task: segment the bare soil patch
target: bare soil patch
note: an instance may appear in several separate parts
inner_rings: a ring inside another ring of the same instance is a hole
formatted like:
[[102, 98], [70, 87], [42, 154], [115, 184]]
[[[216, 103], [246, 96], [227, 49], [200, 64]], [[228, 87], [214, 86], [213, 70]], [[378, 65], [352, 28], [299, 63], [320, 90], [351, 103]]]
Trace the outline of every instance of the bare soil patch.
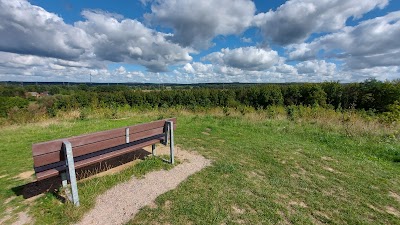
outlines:
[[10, 202], [14, 199], [16, 198], [16, 196], [12, 196], [8, 198], [4, 201], [4, 204], [8, 204]]
[[322, 156], [321, 159], [327, 161], [334, 161], [334, 159], [328, 156]]
[[31, 179], [33, 174], [34, 174], [34, 173], [33, 169], [32, 171], [26, 171], [21, 173], [14, 177], [15, 178], [23, 180], [30, 179]]
[[18, 215], [18, 219], [17, 221], [12, 224], [14, 225], [19, 225], [32, 224], [33, 222], [31, 217], [25, 212], [19, 212]]
[[232, 208], [234, 213], [237, 214], [242, 214], [246, 212], [246, 210], [244, 209], [242, 209], [236, 205], [233, 205]]
[[[85, 215], [83, 219], [77, 224], [124, 224], [134, 217], [139, 210], [145, 206], [155, 207], [154, 202], [158, 196], [166, 192], [174, 189], [189, 176], [210, 165], [211, 161], [196, 153], [182, 150], [177, 147], [176, 150], [175, 155], [182, 163], [167, 171], [164, 170], [152, 172], [147, 174], [141, 179], [133, 178], [129, 181], [118, 185], [112, 188], [97, 198], [95, 207]], [[169, 153], [169, 148], [165, 147], [156, 147], [157, 155], [165, 154]], [[172, 202], [167, 204], [173, 204]]]
[[387, 213], [388, 213], [395, 216], [400, 218], [400, 212], [398, 210], [391, 206], [386, 206], [385, 208]]
[[291, 201], [289, 203], [290, 206], [298, 206], [303, 208], [307, 208], [307, 205], [303, 202], [299, 201], [301, 202]]
[[389, 192], [389, 196], [393, 198], [400, 203], [400, 195], [394, 192]]
[[382, 211], [376, 207], [368, 203], [367, 202], [367, 206], [371, 209], [377, 212], [382, 213]]
[[335, 173], [337, 173], [337, 171], [330, 167], [326, 166], [324, 166], [323, 169], [330, 172]]
[[10, 214], [11, 214], [12, 210], [11, 208], [7, 208], [5, 211], [5, 216], [2, 218], [0, 218], [0, 224], [2, 224], [8, 220], [12, 218]]

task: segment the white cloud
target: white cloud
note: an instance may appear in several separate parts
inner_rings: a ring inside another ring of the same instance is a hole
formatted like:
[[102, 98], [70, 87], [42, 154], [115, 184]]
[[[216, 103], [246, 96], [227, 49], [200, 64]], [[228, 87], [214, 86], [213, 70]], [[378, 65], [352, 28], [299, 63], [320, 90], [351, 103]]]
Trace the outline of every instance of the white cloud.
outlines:
[[[12, 1], [0, 0], [0, 80], [61, 81], [89, 81], [91, 73], [93, 82], [175, 82], [186, 83], [209, 82], [318, 82], [326, 80], [360, 81], [373, 77], [379, 80], [400, 78], [400, 11], [390, 13], [384, 16], [364, 21], [353, 27], [345, 26], [346, 20], [353, 17], [358, 18], [372, 9], [386, 7], [388, 0], [365, 0], [361, 1], [349, 0], [289, 0], [276, 10], [258, 14], [254, 18], [255, 6], [251, 0], [206, 0], [202, 1], [186, 0], [142, 0], [142, 4], [151, 4], [152, 12], [144, 16], [147, 22], [172, 28], [174, 34], [164, 33], [147, 27], [137, 20], [106, 12], [86, 10], [82, 12], [84, 19], [73, 24], [66, 24], [60, 16], [33, 5], [25, 0], [16, 0]], [[258, 46], [230, 48], [225, 48], [202, 57], [203, 62], [192, 62], [191, 52], [211, 46], [214, 38], [220, 35], [236, 35], [242, 42], [249, 43], [254, 41], [249, 37], [243, 37], [243, 33], [251, 24], [261, 27], [264, 37], [276, 43], [286, 44], [287, 55], [291, 60], [300, 60], [297, 64], [293, 61], [287, 64], [277, 51]], [[140, 65], [146, 67], [148, 71], [129, 71], [129, 67], [121, 66], [128, 64]], [[307, 43], [300, 43], [316, 32], [329, 32]], [[329, 62], [331, 58], [341, 62], [339, 65]], [[108, 69], [112, 63], [119, 66], [115, 69]], [[173, 71], [167, 72], [171, 65], [176, 66]]]
[[93, 65], [89, 62], [82, 63], [57, 59], [53, 58], [27, 55], [22, 55], [11, 53], [0, 52], [0, 80], [6, 81], [10, 80], [39, 81], [47, 82], [52, 81], [86, 82], [90, 82], [90, 74], [92, 77], [92, 82], [142, 82], [150, 80], [150, 77], [145, 77], [144, 73], [140, 71], [127, 71], [125, 67], [121, 66], [114, 70], [109, 70], [105, 64], [100, 64], [96, 61]]
[[137, 20], [125, 19], [120, 15], [99, 11], [82, 11], [85, 21], [79, 21], [72, 25], [65, 24], [62, 18], [39, 7], [32, 5], [27, 0], [18, 0], [12, 1], [0, 0], [0, 51], [21, 54], [49, 57], [79, 62], [92, 61], [105, 61], [129, 63], [143, 65], [151, 71], [166, 71], [169, 65], [183, 64], [192, 60], [190, 54], [191, 50], [180, 46], [166, 39], [170, 35], [155, 31], [146, 27]]
[[152, 30], [146, 27], [137, 20], [125, 19], [120, 21], [114, 17], [110, 17], [108, 14], [104, 14], [100, 12], [87, 11], [83, 11], [82, 14], [87, 20], [78, 22], [75, 25], [85, 31], [93, 37], [93, 50], [97, 57], [102, 60], [106, 60], [114, 62], [121, 62], [139, 64], [145, 66], [151, 71], [159, 72], [160, 71], [167, 71], [167, 65], [181, 64], [192, 60], [189, 49], [183, 48], [178, 45], [166, 40], [167, 35], [163, 33]]
[[344, 27], [341, 31], [323, 36], [309, 43], [296, 44], [289, 47], [289, 58], [299, 60], [315, 58], [318, 52], [323, 51], [323, 56], [329, 58], [337, 58], [343, 60], [347, 69], [358, 69], [387, 66], [399, 66], [400, 48], [400, 11], [396, 11], [388, 14], [384, 16], [364, 21], [354, 27]]
[[223, 49], [219, 52], [215, 52], [203, 57], [203, 59], [219, 65], [225, 66], [225, 65], [233, 68], [237, 68], [245, 70], [254, 71], [259, 71], [267, 69], [278, 63], [281, 60], [277, 52], [272, 50], [266, 50], [254, 47], [243, 47], [241, 48], [231, 49], [227, 48]]
[[347, 76], [351, 77], [352, 82], [353, 81], [362, 81], [366, 79], [373, 78], [380, 80], [390, 80], [399, 79], [400, 77], [400, 66], [387, 66], [383, 67], [378, 67], [361, 69], [349, 71], [343, 71], [342, 73], [342, 77]]
[[290, 74], [292, 75], [297, 74], [297, 70], [296, 67], [292, 66], [293, 65], [284, 64], [280, 64], [278, 65], [273, 67], [273, 71], [278, 73], [285, 74]]
[[279, 44], [287, 45], [293, 43], [298, 43], [306, 40], [312, 33], [319, 32], [331, 32], [336, 31], [344, 27], [348, 18], [361, 18], [362, 15], [376, 8], [383, 8], [388, 4], [389, 0], [303, 0], [288, 0], [275, 11], [270, 10], [269, 12], [257, 14], [254, 18], [253, 25], [260, 27], [264, 35], [267, 39]]
[[242, 32], [250, 25], [256, 9], [254, 3], [249, 0], [162, 0], [156, 0], [151, 6], [152, 13], [145, 15], [145, 18], [152, 23], [172, 28], [175, 32], [170, 38], [176, 42], [184, 46], [191, 46], [197, 49], [202, 49], [211, 46], [211, 40], [218, 35], [223, 35], [238, 34]]
[[240, 40], [245, 43], [252, 43], [253, 42], [251, 38], [242, 37]]
[[239, 68], [230, 67], [225, 65], [205, 64], [198, 62], [189, 63], [180, 69], [174, 72], [178, 80], [184, 83], [204, 83], [217, 82], [221, 83], [238, 82], [244, 83], [271, 82], [284, 82], [293, 79], [295, 80], [298, 76], [295, 70], [291, 73], [283, 74], [279, 72], [275, 72], [275, 66], [268, 70], [262, 71], [251, 71], [243, 70]]
[[296, 65], [297, 72], [300, 74], [304, 75], [322, 77], [320, 78], [330, 80], [329, 78], [333, 78], [333, 74], [334, 76], [337, 71], [336, 70], [336, 64], [332, 63], [329, 63], [323, 60], [310, 60], [312, 61], [307, 61], [301, 62]]
[[0, 0], [0, 51], [35, 55], [65, 59], [78, 59], [87, 51], [90, 46], [90, 41], [88, 35], [81, 29], [65, 24], [62, 18], [52, 13], [47, 12], [42, 7], [34, 6], [24, 0]]

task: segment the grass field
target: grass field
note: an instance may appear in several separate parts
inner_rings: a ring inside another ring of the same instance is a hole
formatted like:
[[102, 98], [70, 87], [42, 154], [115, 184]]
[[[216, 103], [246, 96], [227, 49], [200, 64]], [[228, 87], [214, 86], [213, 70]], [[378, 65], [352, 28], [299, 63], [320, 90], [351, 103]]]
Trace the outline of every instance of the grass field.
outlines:
[[[349, 136], [341, 129], [331, 129], [322, 124], [306, 122], [295, 122], [284, 119], [268, 119], [264, 117], [251, 119], [234, 116], [180, 114], [178, 118], [178, 127], [176, 131], [176, 143], [184, 149], [197, 152], [213, 160], [213, 165], [191, 177], [176, 189], [157, 198], [156, 207], [146, 207], [128, 223], [133, 224], [266, 224], [319, 224], [323, 223], [338, 224], [400, 224], [400, 140], [394, 136], [366, 134]], [[138, 116], [117, 120], [97, 119], [79, 120], [3, 127], [0, 136], [0, 203], [0, 218], [9, 218], [5, 225], [16, 219], [16, 214], [21, 211], [28, 211], [38, 224], [64, 224], [78, 220], [93, 204], [96, 196], [115, 184], [126, 180], [133, 175], [141, 175], [151, 170], [169, 167], [158, 159], [150, 158], [116, 175], [102, 177], [80, 182], [79, 187], [82, 207], [75, 209], [69, 204], [62, 204], [51, 193], [33, 201], [26, 201], [20, 196], [16, 197], [11, 188], [30, 182], [17, 177], [21, 173], [32, 169], [31, 143], [107, 129], [158, 119], [158, 115]]]

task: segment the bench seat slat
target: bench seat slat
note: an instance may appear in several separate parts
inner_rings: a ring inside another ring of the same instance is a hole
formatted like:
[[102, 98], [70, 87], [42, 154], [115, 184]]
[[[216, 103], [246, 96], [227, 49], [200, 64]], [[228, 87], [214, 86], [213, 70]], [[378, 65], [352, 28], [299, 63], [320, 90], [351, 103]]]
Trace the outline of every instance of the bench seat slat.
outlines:
[[61, 151], [61, 147], [64, 140], [68, 140], [71, 144], [72, 147], [75, 147], [89, 143], [90, 143], [111, 139], [118, 137], [125, 136], [125, 128], [120, 128], [115, 130], [105, 131], [94, 133], [97, 135], [90, 134], [82, 136], [66, 138], [45, 142], [34, 144], [33, 144], [32, 148], [33, 156], [38, 156], [43, 154], [47, 154], [52, 152]]
[[[163, 137], [159, 137], [159, 138], [143, 142], [139, 144], [124, 148], [116, 151], [112, 151], [105, 154], [75, 162], [75, 168], [78, 169], [96, 163], [109, 159], [128, 153], [142, 148], [150, 145], [158, 143], [164, 139]], [[52, 169], [46, 170], [42, 172], [36, 173], [37, 179], [38, 181], [46, 179], [55, 176], [59, 175], [60, 172], [65, 171], [65, 166], [59, 166], [57, 167]]]
[[[120, 145], [125, 144], [126, 140], [125, 136], [121, 136], [123, 137], [118, 137], [113, 139], [109, 139], [85, 145], [75, 147], [72, 148], [74, 157], [76, 157], [84, 155], [101, 150], [102, 149], [106, 149], [111, 147]], [[33, 157], [35, 167], [38, 167], [66, 160], [64, 158], [63, 152], [61, 150], [56, 152], [52, 152], [47, 154], [43, 154], [38, 156]], [[163, 133], [163, 127], [145, 131], [138, 133], [134, 133], [130, 138], [130, 142], [133, 142], [145, 138], [157, 135]], [[61, 145], [60, 148], [61, 149]]]
[[171, 118], [173, 119], [166, 119], [153, 122], [145, 124], [140, 124], [132, 126], [129, 126], [130, 132], [130, 134], [133, 134], [138, 132], [142, 132], [148, 130], [154, 129], [157, 128], [164, 127], [166, 121], [173, 121], [174, 125], [174, 129], [176, 129], [176, 125], [175, 127], [176, 122], [176, 118]]
[[[78, 136], [34, 144], [32, 148], [34, 163], [34, 167], [38, 181], [54, 176], [58, 176], [61, 172], [66, 170], [64, 155], [62, 148], [63, 141], [66, 140], [71, 143], [76, 169], [80, 168], [122, 155], [142, 148], [163, 141], [165, 137], [164, 132], [166, 121], [173, 121], [173, 129], [176, 130], [176, 118], [171, 118], [162, 120], [121, 128]], [[126, 128], [129, 128], [129, 143], [126, 143]]]
[[[44, 154], [47, 154], [51, 152], [61, 151], [61, 146], [63, 141], [66, 140], [70, 141], [73, 148], [79, 146], [89, 144], [95, 142], [102, 141], [108, 139], [113, 139], [113, 138], [125, 136], [125, 128], [119, 128], [111, 130], [98, 132], [84, 135], [80, 136], [75, 136], [73, 137], [60, 139], [46, 142], [37, 143], [32, 145], [32, 152], [34, 157]], [[129, 126], [130, 130], [130, 134], [141, 132], [148, 130], [151, 130], [157, 128], [163, 127], [166, 121], [173, 121], [174, 125], [174, 129], [176, 129], [176, 118], [172, 118], [170, 119], [166, 119], [153, 122], [140, 124], [132, 126]]]
[[[117, 137], [117, 138], [105, 140], [106, 141], [97, 142], [92, 144], [80, 146], [71, 149], [73, 149], [74, 158], [83, 155], [91, 153], [102, 149], [106, 149], [115, 146], [120, 145], [125, 143], [125, 137]], [[38, 167], [54, 163], [65, 160], [62, 150], [59, 151], [50, 153], [37, 156], [33, 158], [35, 167]]]
[[129, 147], [116, 151], [111, 152], [98, 156], [80, 161], [76, 162], [76, 168], [80, 168], [96, 163], [109, 159], [128, 153], [142, 148], [153, 144], [159, 143], [164, 138], [157, 138], [159, 139], [154, 139], [144, 142], [140, 144]]

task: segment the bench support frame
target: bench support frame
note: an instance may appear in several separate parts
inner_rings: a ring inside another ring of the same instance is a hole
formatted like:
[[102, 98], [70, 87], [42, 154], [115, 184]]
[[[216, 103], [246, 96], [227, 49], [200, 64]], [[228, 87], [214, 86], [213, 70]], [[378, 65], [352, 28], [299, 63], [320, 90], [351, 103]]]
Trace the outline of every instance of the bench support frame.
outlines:
[[[61, 172], [62, 185], [65, 190], [68, 199], [76, 206], [80, 206], [76, 175], [75, 166], [72, 149], [72, 145], [68, 140], [64, 140], [62, 144], [62, 150], [64, 154], [66, 170], [63, 172]], [[168, 144], [168, 140], [169, 138], [170, 154], [170, 158], [169, 163], [174, 164], [174, 135], [173, 128], [174, 126], [173, 121], [166, 121], [165, 126], [164, 124], [165, 138], [161, 143], [167, 146]], [[128, 143], [130, 142], [129, 132], [129, 128], [125, 128], [125, 142]], [[156, 153], [156, 145], [152, 143], [152, 153], [155, 157]], [[70, 190], [68, 187], [68, 182], [70, 185]], [[169, 161], [162, 159], [165, 161]]]
[[173, 121], [167, 121], [168, 127], [168, 131], [170, 139], [170, 163], [173, 164], [174, 164], [174, 140], [173, 125]]
[[156, 156], [156, 145], [154, 144], [152, 144], [152, 155], [155, 156]]
[[[164, 139], [161, 143], [166, 146], [169, 144], [170, 148], [170, 158], [171, 159], [167, 160], [163, 158], [161, 159], [165, 162], [168, 162], [172, 164], [174, 164], [174, 140], [173, 125], [173, 121], [166, 121], [164, 128]], [[152, 155], [155, 156], [156, 154], [155, 145], [152, 145]], [[169, 142], [168, 141], [169, 139]]]
[[[65, 161], [67, 169], [66, 172], [61, 174], [62, 182], [64, 188], [66, 188], [66, 193], [69, 199], [75, 206], [79, 206], [80, 205], [79, 200], [79, 198], [77, 186], [77, 182], [74, 163], [72, 148], [71, 142], [67, 141], [63, 141], [63, 148], [65, 156]], [[68, 190], [67, 186], [68, 181], [70, 182], [72, 193], [72, 197]]]

